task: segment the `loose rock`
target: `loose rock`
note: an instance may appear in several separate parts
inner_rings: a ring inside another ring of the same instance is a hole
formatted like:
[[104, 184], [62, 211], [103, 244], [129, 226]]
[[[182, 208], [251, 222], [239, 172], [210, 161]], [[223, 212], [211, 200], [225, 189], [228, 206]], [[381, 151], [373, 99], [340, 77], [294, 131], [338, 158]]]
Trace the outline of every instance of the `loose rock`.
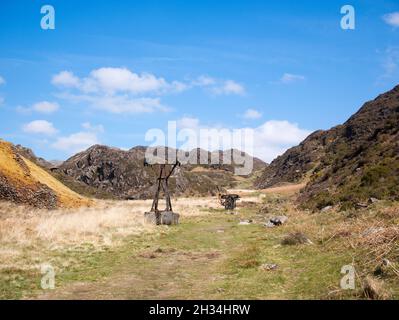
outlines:
[[273, 264], [265, 263], [267, 264], [263, 264], [258, 268], [265, 271], [270, 271], [278, 269], [278, 265], [277, 264]]
[[288, 219], [288, 217], [284, 216], [277, 216], [272, 218], [268, 221], [271, 223], [276, 226], [278, 226], [282, 225], [286, 223]]

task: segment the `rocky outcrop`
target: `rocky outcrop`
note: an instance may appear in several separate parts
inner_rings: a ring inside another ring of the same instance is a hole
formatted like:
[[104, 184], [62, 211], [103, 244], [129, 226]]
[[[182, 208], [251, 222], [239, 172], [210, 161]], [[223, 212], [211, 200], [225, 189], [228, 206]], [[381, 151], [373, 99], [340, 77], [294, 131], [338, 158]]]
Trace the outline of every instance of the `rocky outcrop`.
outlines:
[[370, 198], [399, 200], [399, 135], [399, 85], [392, 90], [367, 103], [344, 124], [325, 131], [318, 131], [312, 134], [298, 146], [291, 149], [272, 162], [255, 184], [259, 188], [268, 187], [279, 183], [290, 182], [309, 181], [299, 197], [300, 202], [307, 206], [320, 209], [331, 205], [340, 204], [344, 207], [363, 202]]
[[[127, 199], [138, 199], [152, 198], [155, 190], [155, 183], [158, 176], [158, 168], [144, 165], [146, 147], [138, 146], [127, 151], [100, 145], [95, 145], [83, 152], [77, 154], [67, 160], [60, 166], [58, 171], [66, 176], [71, 177], [77, 181], [118, 198]], [[170, 180], [170, 187], [172, 192], [178, 195], [214, 195], [225, 187], [231, 187], [235, 181], [233, 174], [234, 170], [234, 164], [224, 164], [212, 165], [210, 161], [212, 154], [203, 150], [201, 154], [197, 148], [185, 154], [190, 161], [176, 169]], [[175, 152], [182, 152], [174, 149], [166, 149], [163, 156], [154, 151], [156, 157], [168, 160], [168, 151]], [[258, 169], [265, 165], [263, 161], [255, 158], [254, 167]], [[206, 162], [209, 158], [209, 164], [204, 164], [204, 157]], [[206, 168], [206, 170], [195, 170], [199, 168]], [[220, 157], [223, 152], [219, 152]]]
[[335, 128], [330, 131], [317, 131], [313, 133], [308, 137], [299, 145], [288, 150], [282, 155], [278, 157], [264, 170], [262, 174], [255, 182], [255, 187], [260, 189], [269, 187], [284, 183], [294, 183], [303, 181], [313, 171], [325, 154], [327, 147], [336, 137], [337, 128]]

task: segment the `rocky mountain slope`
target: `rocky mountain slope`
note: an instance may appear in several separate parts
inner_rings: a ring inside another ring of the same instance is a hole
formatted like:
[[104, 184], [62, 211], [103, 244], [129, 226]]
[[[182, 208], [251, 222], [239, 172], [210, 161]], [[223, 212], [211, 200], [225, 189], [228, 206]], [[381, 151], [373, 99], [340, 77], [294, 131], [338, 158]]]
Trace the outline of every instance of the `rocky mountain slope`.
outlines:
[[[141, 198], [151, 198], [154, 192], [155, 184], [158, 174], [158, 167], [144, 166], [144, 161], [146, 148], [139, 146], [126, 151], [105, 146], [95, 145], [83, 152], [77, 154], [64, 162], [59, 168], [58, 172], [88, 186], [92, 187], [116, 198], [132, 199]], [[170, 180], [170, 185], [172, 192], [178, 195], [213, 195], [227, 187], [231, 187], [235, 184], [234, 171], [234, 165], [227, 164], [213, 165], [195, 164], [200, 156], [210, 159], [212, 154], [206, 151], [201, 153], [196, 149], [186, 154], [193, 164], [184, 164], [176, 169]], [[254, 159], [254, 168], [259, 169], [265, 166], [264, 162], [258, 159]], [[167, 160], [168, 149], [165, 153]]]
[[269, 187], [284, 183], [294, 183], [301, 182], [311, 175], [312, 171], [317, 167], [326, 152], [326, 148], [336, 136], [337, 132], [337, 127], [328, 131], [317, 131], [313, 133], [308, 137], [299, 145], [288, 150], [282, 155], [278, 157], [264, 170], [262, 174], [255, 182], [255, 187], [260, 189]]
[[370, 198], [399, 200], [399, 85], [392, 90], [367, 103], [344, 124], [326, 131], [318, 131], [312, 134], [298, 146], [289, 150], [283, 155], [272, 162], [255, 184], [259, 188], [268, 187], [275, 184], [287, 182], [296, 182], [308, 179], [308, 183], [302, 192], [299, 200], [311, 207], [318, 208], [339, 203], [344, 207], [367, 201]]
[[26, 204], [41, 208], [53, 209], [59, 207], [78, 207], [84, 205], [90, 205], [92, 201], [81, 196], [68, 188], [52, 176], [45, 170], [24, 156], [20, 155], [21, 149], [7, 142], [0, 140], [0, 200], [8, 200], [17, 203]]

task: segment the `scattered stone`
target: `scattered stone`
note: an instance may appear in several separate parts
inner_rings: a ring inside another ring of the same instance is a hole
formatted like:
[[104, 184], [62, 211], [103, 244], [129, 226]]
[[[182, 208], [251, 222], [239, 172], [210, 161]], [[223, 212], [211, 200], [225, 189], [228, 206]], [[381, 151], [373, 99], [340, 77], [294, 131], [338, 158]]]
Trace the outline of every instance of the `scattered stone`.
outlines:
[[356, 209], [363, 209], [368, 208], [369, 204], [365, 203], [359, 203], [361, 202], [355, 204], [355, 206]]
[[384, 284], [383, 281], [377, 279], [371, 276], [367, 276], [365, 280], [363, 282], [363, 294], [365, 298], [373, 300], [385, 300], [390, 298], [390, 293], [384, 288]]
[[369, 197], [368, 203], [370, 204], [374, 204], [380, 201], [379, 199], [372, 197], [370, 199]]
[[284, 245], [289, 245], [308, 244], [313, 244], [311, 240], [304, 234], [301, 232], [294, 232], [296, 233], [291, 233], [285, 236], [281, 243]]
[[333, 206], [328, 206], [324, 207], [321, 211], [322, 213], [330, 211], [333, 209]]
[[382, 276], [387, 274], [388, 273], [391, 266], [391, 262], [387, 259], [383, 259], [380, 265], [376, 267], [376, 269], [374, 271], [374, 275], [377, 276]]
[[277, 264], [273, 264], [265, 263], [267, 264], [262, 264], [259, 268], [260, 270], [267, 271], [272, 271], [278, 269], [278, 265]]
[[244, 221], [240, 221], [239, 224], [240, 225], [248, 225], [252, 223], [254, 221], [252, 220], [242, 220]]
[[284, 224], [288, 221], [288, 217], [284, 216], [277, 216], [272, 218], [268, 221], [271, 223], [276, 226], [279, 226]]
[[264, 224], [264, 226], [268, 228], [273, 228], [277, 226], [269, 221], [268, 223]]

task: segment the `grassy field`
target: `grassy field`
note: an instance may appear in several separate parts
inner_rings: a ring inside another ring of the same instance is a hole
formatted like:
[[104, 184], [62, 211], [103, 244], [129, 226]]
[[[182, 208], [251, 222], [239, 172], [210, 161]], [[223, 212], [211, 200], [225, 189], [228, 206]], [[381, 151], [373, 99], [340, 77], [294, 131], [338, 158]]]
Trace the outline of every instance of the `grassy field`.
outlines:
[[[173, 227], [156, 227], [144, 225], [141, 214], [151, 205], [148, 201], [106, 202], [98, 209], [91, 209], [87, 212], [61, 212], [52, 217], [52, 221], [42, 216], [40, 223], [31, 222], [30, 228], [43, 232], [29, 243], [14, 243], [14, 252], [20, 250], [19, 255], [9, 259], [8, 269], [3, 264], [0, 273], [0, 298], [57, 299], [360, 299], [367, 298], [364, 282], [371, 277], [378, 288], [378, 298], [399, 298], [399, 279], [396, 273], [398, 250], [395, 230], [399, 216], [397, 207], [379, 204], [365, 212], [350, 213], [333, 211], [314, 214], [297, 210], [293, 202], [297, 187], [288, 187], [264, 191], [240, 190], [242, 197], [234, 216], [219, 207], [216, 198], [177, 199], [174, 209], [181, 214], [181, 224]], [[40, 290], [40, 271], [37, 266], [44, 261], [52, 264], [56, 271], [56, 289], [48, 291]], [[353, 264], [357, 273], [355, 290], [341, 290], [340, 285], [342, 266]], [[289, 221], [285, 225], [268, 229], [263, 225], [268, 217], [282, 214], [289, 216]], [[286, 235], [302, 232], [310, 241], [305, 244], [283, 245]], [[384, 258], [389, 258], [391, 264], [378, 277], [373, 274]], [[271, 270], [267, 270], [268, 265], [277, 265]], [[46, 239], [50, 240], [51, 246], [44, 244]], [[250, 219], [250, 224], [239, 224]]]

